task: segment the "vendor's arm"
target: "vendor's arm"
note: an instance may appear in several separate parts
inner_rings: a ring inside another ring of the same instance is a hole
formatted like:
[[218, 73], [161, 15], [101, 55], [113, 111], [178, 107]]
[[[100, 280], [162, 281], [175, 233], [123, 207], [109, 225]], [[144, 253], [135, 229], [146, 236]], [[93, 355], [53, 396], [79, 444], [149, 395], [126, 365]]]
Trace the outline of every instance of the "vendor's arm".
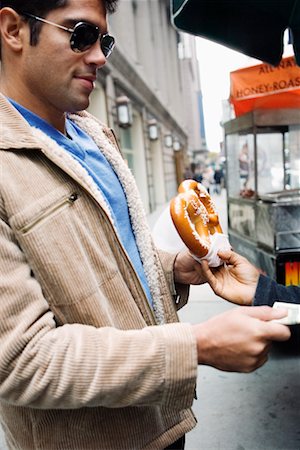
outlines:
[[279, 284], [272, 279], [266, 276], [260, 275], [253, 303], [255, 306], [260, 305], [268, 305], [272, 306], [276, 300], [277, 301], [291, 303], [300, 304], [300, 286], [284, 286]]
[[219, 252], [218, 254], [225, 264], [215, 269], [209, 268], [207, 261], [203, 260], [201, 264], [203, 274], [215, 293], [217, 295], [233, 303], [248, 306], [252, 304], [259, 278], [259, 272], [247, 259], [232, 251], [227, 251], [225, 252]]
[[225, 299], [231, 302], [242, 305], [268, 305], [272, 306], [275, 301], [294, 303], [300, 303], [300, 287], [296, 286], [284, 286], [279, 284], [275, 281], [268, 277], [260, 274], [258, 270], [245, 258], [232, 251], [227, 252], [220, 252], [219, 255], [226, 264], [216, 269], [210, 269], [206, 261], [202, 261], [202, 270], [210, 285], [216, 294]]

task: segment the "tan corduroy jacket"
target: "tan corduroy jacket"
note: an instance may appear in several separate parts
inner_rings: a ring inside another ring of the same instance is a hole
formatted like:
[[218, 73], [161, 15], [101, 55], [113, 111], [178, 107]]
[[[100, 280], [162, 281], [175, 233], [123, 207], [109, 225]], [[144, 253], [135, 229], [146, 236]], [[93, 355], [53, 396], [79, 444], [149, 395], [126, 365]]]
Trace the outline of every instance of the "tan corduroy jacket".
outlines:
[[[175, 291], [172, 274], [174, 256], [155, 252], [134, 180], [117, 147], [112, 132], [86, 113], [70, 116], [76, 123], [91, 136], [114, 168], [126, 193], [132, 225], [155, 306], [150, 308], [138, 278], [119, 239], [108, 209], [102, 196], [87, 172], [66, 152], [39, 130], [32, 128], [4, 98], [0, 96], [0, 414], [9, 447], [13, 449], [161, 449], [173, 442], [196, 425], [190, 407], [193, 401], [197, 370], [196, 344], [190, 324], [179, 324], [173, 298]], [[182, 294], [181, 302], [186, 302], [186, 287], [175, 286]]]

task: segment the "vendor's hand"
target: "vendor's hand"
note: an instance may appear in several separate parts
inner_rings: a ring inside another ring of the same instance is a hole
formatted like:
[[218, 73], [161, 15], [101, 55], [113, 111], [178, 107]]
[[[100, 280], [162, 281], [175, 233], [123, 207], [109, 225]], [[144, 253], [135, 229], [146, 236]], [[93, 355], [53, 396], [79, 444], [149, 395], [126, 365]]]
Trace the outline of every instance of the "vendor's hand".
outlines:
[[179, 283], [186, 284], [197, 285], [207, 282], [206, 278], [203, 274], [201, 264], [196, 261], [187, 250], [179, 252], [175, 260], [174, 267], [174, 280]]
[[259, 276], [259, 272], [247, 259], [232, 251], [227, 251], [217, 253], [226, 264], [214, 269], [209, 268], [207, 261], [203, 260], [202, 263], [202, 274], [206, 279], [215, 293], [219, 296], [233, 303], [243, 305], [251, 305], [254, 297]]

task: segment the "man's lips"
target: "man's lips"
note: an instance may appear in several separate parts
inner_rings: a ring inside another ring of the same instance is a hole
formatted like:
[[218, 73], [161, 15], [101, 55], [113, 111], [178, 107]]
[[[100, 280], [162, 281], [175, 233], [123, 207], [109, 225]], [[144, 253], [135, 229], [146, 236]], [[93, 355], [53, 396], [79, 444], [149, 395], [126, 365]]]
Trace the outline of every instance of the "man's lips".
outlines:
[[94, 83], [96, 80], [96, 76], [90, 75], [77, 75], [79, 76], [75, 76], [75, 80], [76, 79], [82, 82], [82, 84], [86, 86], [90, 89], [93, 89], [94, 87]]

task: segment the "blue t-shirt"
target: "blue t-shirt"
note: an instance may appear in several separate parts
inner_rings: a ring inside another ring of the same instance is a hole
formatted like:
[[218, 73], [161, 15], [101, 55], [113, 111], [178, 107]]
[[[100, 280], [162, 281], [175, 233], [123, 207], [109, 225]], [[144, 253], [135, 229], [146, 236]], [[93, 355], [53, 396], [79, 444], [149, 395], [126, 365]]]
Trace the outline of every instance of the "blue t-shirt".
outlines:
[[107, 160], [92, 139], [72, 121], [66, 118], [66, 127], [67, 137], [47, 122], [38, 116], [14, 101], [9, 99], [12, 104], [22, 115], [31, 126], [38, 128], [55, 141], [75, 158], [86, 170], [92, 178], [103, 195], [113, 218], [117, 229], [118, 235], [139, 277], [150, 304], [152, 304], [151, 295], [144, 271], [140, 256], [132, 229], [126, 198], [122, 187], [116, 174]]

